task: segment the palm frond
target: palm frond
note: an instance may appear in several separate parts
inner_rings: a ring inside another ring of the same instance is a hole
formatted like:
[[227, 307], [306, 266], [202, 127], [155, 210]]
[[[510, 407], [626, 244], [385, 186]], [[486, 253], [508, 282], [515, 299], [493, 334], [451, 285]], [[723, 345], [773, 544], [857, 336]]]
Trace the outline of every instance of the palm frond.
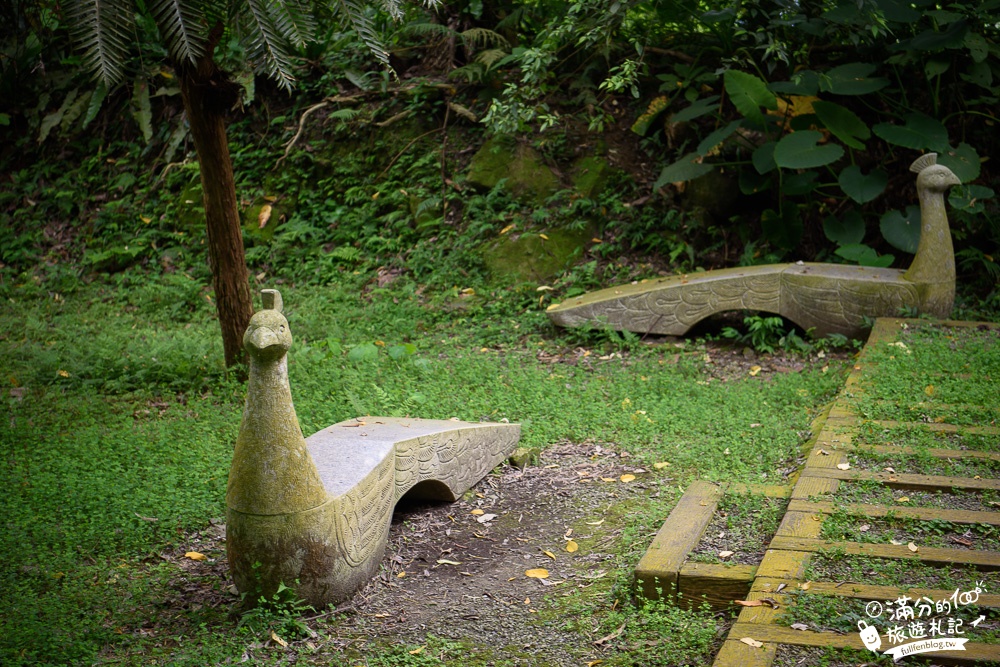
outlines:
[[372, 19], [365, 11], [365, 5], [359, 0], [333, 0], [332, 5], [345, 19], [358, 35], [377, 60], [388, 67], [388, 53], [375, 29]]
[[461, 37], [466, 44], [473, 48], [477, 48], [489, 46], [505, 47], [509, 46], [508, 40], [495, 31], [484, 28], [475, 27], [467, 30], [461, 33]]
[[94, 73], [95, 78], [110, 89], [122, 79], [127, 52], [128, 35], [133, 21], [131, 0], [75, 0], [70, 12], [73, 36], [83, 54], [82, 58], [83, 66]]
[[191, 0], [150, 0], [149, 8], [160, 32], [163, 42], [172, 58], [180, 63], [186, 62], [194, 64], [205, 54], [203, 13], [196, 8]]
[[245, 10], [242, 15], [249, 58], [256, 71], [262, 72], [274, 79], [286, 90], [290, 90], [294, 82], [292, 57], [288, 48], [288, 40], [279, 24], [282, 12], [276, 10], [276, 3], [271, 0], [246, 0]]
[[275, 17], [275, 24], [279, 31], [286, 40], [297, 48], [301, 48], [315, 37], [317, 27], [313, 12], [307, 4], [300, 0], [285, 0], [274, 3]]

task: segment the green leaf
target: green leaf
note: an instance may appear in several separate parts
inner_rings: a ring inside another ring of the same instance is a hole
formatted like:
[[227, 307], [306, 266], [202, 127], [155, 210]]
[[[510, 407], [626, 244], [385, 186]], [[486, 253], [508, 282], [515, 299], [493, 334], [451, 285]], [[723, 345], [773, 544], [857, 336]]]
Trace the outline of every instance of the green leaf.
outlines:
[[978, 33], [968, 32], [964, 39], [964, 45], [969, 51], [972, 60], [976, 63], [981, 63], [985, 61], [989, 54], [989, 44], [983, 35]]
[[372, 343], [364, 343], [352, 348], [347, 355], [348, 360], [356, 363], [375, 360], [378, 356], [378, 347]]
[[974, 62], [969, 64], [967, 72], [959, 75], [965, 81], [991, 90], [993, 79], [992, 69], [988, 63], [982, 62], [978, 63]]
[[819, 75], [815, 72], [811, 70], [803, 70], [792, 75], [791, 80], [780, 82], [772, 82], [768, 84], [769, 89], [776, 93], [791, 95], [814, 96], [819, 92]]
[[774, 150], [774, 160], [779, 167], [791, 169], [807, 169], [827, 165], [834, 162], [843, 156], [844, 150], [841, 146], [835, 144], [817, 145], [823, 136], [820, 132], [809, 130], [790, 133], [779, 140]]
[[831, 69], [819, 77], [820, 90], [840, 95], [863, 95], [880, 90], [890, 83], [886, 78], [868, 76], [877, 68], [873, 65], [862, 63], [851, 63]]
[[865, 234], [865, 223], [859, 211], [850, 211], [840, 219], [832, 216], [826, 218], [823, 222], [824, 235], [831, 241], [840, 245], [852, 245], [861, 243]]
[[963, 45], [968, 28], [967, 20], [963, 19], [950, 23], [947, 30], [941, 31], [931, 29], [924, 31], [907, 42], [901, 43], [899, 47], [920, 51], [933, 51], [951, 48], [957, 48]]
[[963, 210], [970, 213], [981, 213], [984, 209], [983, 201], [991, 199], [995, 197], [995, 191], [988, 187], [979, 185], [969, 185], [965, 186], [953, 187], [949, 193], [949, 205], [956, 209]]
[[777, 109], [777, 99], [764, 82], [754, 75], [736, 70], [727, 70], [724, 75], [724, 83], [725, 89], [735, 107], [745, 117], [759, 123], [763, 123], [763, 115], [759, 108]]
[[768, 173], [778, 167], [774, 159], [775, 141], [769, 141], [756, 148], [751, 156], [751, 160], [758, 173], [762, 175]]
[[940, 58], [929, 58], [926, 63], [924, 68], [925, 74], [929, 80], [948, 71], [951, 63], [950, 59]]
[[60, 128], [62, 133], [67, 133], [72, 129], [72, 125], [80, 118], [88, 104], [92, 93], [90, 91], [86, 91], [75, 100], [66, 110], [63, 117]]
[[888, 182], [888, 176], [886, 172], [880, 169], [875, 169], [870, 175], [864, 175], [860, 167], [852, 165], [843, 170], [838, 177], [838, 182], [842, 190], [857, 203], [864, 203], [874, 200], [883, 192]]
[[742, 194], [746, 195], [750, 195], [765, 191], [770, 187], [771, 183], [770, 177], [760, 174], [756, 170], [742, 169], [739, 172], [739, 184]]
[[912, 205], [906, 208], [905, 214], [897, 210], [890, 211], [883, 215], [880, 221], [880, 230], [884, 238], [894, 247], [904, 252], [914, 254], [918, 246], [920, 235], [920, 210], [918, 206]]
[[108, 90], [107, 86], [102, 82], [98, 82], [90, 98], [87, 110], [82, 121], [82, 128], [86, 129], [89, 124], [94, 120], [99, 112], [104, 100], [107, 96]]
[[398, 361], [408, 356], [415, 354], [417, 349], [416, 346], [411, 343], [404, 343], [406, 344], [392, 346], [387, 349], [388, 356], [392, 359]]
[[803, 233], [803, 223], [798, 213], [798, 207], [786, 203], [782, 208], [780, 213], [771, 209], [763, 211], [761, 217], [762, 232], [767, 240], [781, 249], [790, 250], [796, 247], [800, 243]]
[[139, 125], [147, 145], [152, 140], [151, 109], [148, 85], [144, 78], [140, 74], [136, 76], [134, 83], [132, 103], [132, 114]]
[[44, 116], [41, 122], [40, 127], [38, 142], [43, 143], [53, 128], [61, 123], [67, 110], [71, 108], [78, 95], [78, 89], [74, 88], [69, 92], [58, 110]]
[[920, 20], [921, 13], [911, 7], [909, 2], [903, 2], [899, 0], [879, 0], [877, 4], [880, 9], [887, 20], [899, 23], [914, 23]]
[[664, 168], [659, 177], [653, 186], [654, 190], [664, 186], [669, 183], [688, 181], [708, 173], [714, 169], [714, 165], [694, 161], [700, 159], [700, 156], [695, 153], [686, 155], [676, 162]]
[[894, 260], [894, 256], [890, 254], [879, 256], [874, 249], [864, 244], [855, 244], [843, 245], [835, 250], [835, 254], [844, 258], [850, 261], [854, 261], [863, 266], [872, 266], [885, 268], [891, 265]]
[[845, 144], [860, 151], [866, 147], [860, 140], [866, 140], [871, 137], [871, 132], [867, 125], [852, 111], [840, 105], [822, 100], [813, 102], [813, 108], [817, 116], [827, 129]]
[[671, 122], [680, 122], [689, 121], [707, 114], [713, 113], [718, 110], [719, 105], [715, 103], [719, 100], [719, 95], [714, 95], [709, 97], [695, 101], [688, 107], [671, 116]]
[[798, 173], [791, 173], [785, 176], [781, 184], [782, 194], [788, 196], [800, 196], [805, 195], [815, 190], [817, 186], [816, 181], [819, 175], [816, 171], [809, 170]]
[[701, 156], [705, 156], [731, 136], [739, 127], [742, 121], [736, 120], [731, 122], [727, 125], [712, 132], [700, 142], [695, 152]]
[[975, 149], [963, 141], [956, 149], [949, 147], [938, 155], [937, 162], [949, 168], [964, 183], [972, 181], [979, 177], [981, 169], [981, 159]]
[[670, 118], [671, 122], [680, 122], [689, 121], [707, 114], [713, 113], [718, 110], [719, 105], [715, 103], [719, 100], [719, 95], [714, 95], [706, 98], [697, 100], [688, 107], [671, 116]]
[[904, 118], [905, 124], [902, 126], [885, 123], [876, 124], [871, 130], [879, 137], [892, 144], [916, 150], [929, 150], [941, 153], [949, 149], [947, 129], [937, 120], [922, 113], [917, 112], [908, 114]]
[[10, 115], [5, 113], [0, 113], [0, 126], [10, 126]]
[[662, 115], [669, 105], [669, 98], [665, 96], [661, 96], [652, 100], [649, 104], [645, 113], [640, 116], [631, 127], [631, 131], [641, 136], [645, 136], [653, 122]]

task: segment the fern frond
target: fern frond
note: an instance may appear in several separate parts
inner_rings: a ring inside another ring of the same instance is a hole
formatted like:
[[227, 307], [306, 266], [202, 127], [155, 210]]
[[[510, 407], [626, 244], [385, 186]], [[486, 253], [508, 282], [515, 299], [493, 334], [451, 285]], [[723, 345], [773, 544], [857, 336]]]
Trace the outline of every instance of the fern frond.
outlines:
[[515, 30], [520, 27], [521, 22], [528, 16], [528, 9], [522, 5], [511, 10], [509, 14], [499, 21], [495, 26], [497, 30], [505, 29]]
[[332, 5], [344, 18], [354, 30], [377, 60], [384, 65], [388, 66], [388, 53], [380, 37], [376, 32], [372, 19], [365, 11], [365, 5], [359, 0], [333, 0]]
[[175, 61], [194, 64], [204, 55], [205, 49], [202, 15], [190, 0], [150, 0], [149, 7], [168, 52]]
[[449, 79], [463, 79], [469, 83], [481, 83], [486, 73], [486, 68], [481, 64], [477, 62], [473, 62], [451, 70], [447, 75]]
[[462, 32], [461, 36], [464, 42], [471, 47], [476, 48], [488, 46], [508, 47], [509, 43], [504, 37], [495, 31], [484, 28], [475, 27]]
[[475, 62], [483, 65], [488, 69], [505, 57], [507, 53], [500, 49], [487, 49], [476, 54], [475, 58]]
[[128, 35], [133, 22], [131, 0], [75, 0], [70, 14], [73, 36], [83, 54], [82, 58], [83, 66], [94, 73], [95, 78], [109, 88], [120, 82], [123, 76], [124, 64], [127, 54]]
[[282, 12], [276, 10], [275, 3], [270, 0], [246, 0], [246, 10], [243, 14], [243, 22], [246, 26], [245, 36], [250, 60], [256, 70], [264, 73], [276, 80], [281, 87], [290, 90], [295, 80], [291, 55], [288, 50], [288, 40], [279, 24]]
[[378, 0], [378, 3], [385, 12], [395, 21], [401, 20], [403, 16], [402, 5], [401, 0]]
[[450, 36], [456, 34], [454, 30], [447, 26], [438, 23], [424, 22], [407, 23], [401, 30], [401, 34], [418, 37], [430, 36]]

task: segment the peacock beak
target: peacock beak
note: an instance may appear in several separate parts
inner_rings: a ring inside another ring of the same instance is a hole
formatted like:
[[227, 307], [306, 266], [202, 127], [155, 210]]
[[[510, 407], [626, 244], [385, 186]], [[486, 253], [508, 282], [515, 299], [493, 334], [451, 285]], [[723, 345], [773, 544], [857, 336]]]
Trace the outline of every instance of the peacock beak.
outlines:
[[267, 348], [280, 343], [279, 336], [266, 326], [262, 326], [255, 329], [251, 334], [249, 340], [249, 345], [258, 350], [263, 350]]
[[961, 180], [954, 173], [950, 173], [945, 183], [948, 186], [956, 186], [962, 184]]

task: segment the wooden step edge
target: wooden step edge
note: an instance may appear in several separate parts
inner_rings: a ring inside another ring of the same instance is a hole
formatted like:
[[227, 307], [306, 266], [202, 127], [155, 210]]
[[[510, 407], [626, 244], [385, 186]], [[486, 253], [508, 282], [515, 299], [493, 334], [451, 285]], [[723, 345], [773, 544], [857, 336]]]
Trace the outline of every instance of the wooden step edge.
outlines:
[[914, 422], [894, 420], [864, 420], [868, 423], [872, 423], [887, 428], [905, 427], [910, 428], [916, 428], [945, 433], [957, 433], [962, 432], [974, 435], [1000, 435], [1000, 427], [984, 425], [957, 425], [944, 423], [922, 422]]
[[[752, 592], [764, 595], [783, 594], [787, 602], [788, 593], [796, 591], [800, 594], [821, 595], [870, 600], [888, 600], [897, 599], [903, 594], [915, 599], [925, 596], [935, 600], [944, 599], [954, 594], [954, 590], [920, 588], [901, 586], [887, 586], [850, 582], [840, 582], [810, 581], [808, 589], [804, 590], [800, 588], [801, 581], [764, 577], [757, 577], [754, 581]], [[1000, 608], [1000, 594], [982, 593], [975, 604], [980, 607]], [[785, 587], [779, 593], [778, 589], [783, 583]], [[969, 582], [970, 589], [976, 582]]]
[[787, 512], [830, 514], [837, 510], [842, 510], [852, 514], [874, 517], [883, 517], [892, 514], [896, 516], [921, 520], [942, 520], [954, 523], [1000, 525], [1000, 512], [943, 509], [926, 507], [894, 506], [890, 507], [870, 504], [852, 504], [842, 505], [831, 502], [814, 502], [802, 500], [791, 500]]
[[[850, 481], [875, 481], [894, 488], [920, 490], [939, 490], [948, 492], [953, 489], [972, 490], [1000, 490], [1000, 479], [985, 478], [979, 479], [972, 478], [878, 472], [851, 469], [847, 470], [808, 467], [803, 470], [801, 481], [809, 477]], [[793, 491], [793, 498], [800, 497]]]
[[990, 551], [964, 550], [919, 546], [916, 552], [910, 550], [908, 545], [901, 545], [832, 541], [810, 538], [801, 538], [774, 536], [770, 546], [770, 550], [786, 550], [800, 552], [841, 551], [850, 555], [860, 555], [901, 560], [918, 560], [925, 563], [944, 565], [965, 564], [972, 565], [981, 570], [1000, 570], [1000, 552]]
[[[830, 631], [823, 632], [794, 630], [785, 626], [748, 624], [737, 622], [731, 627], [726, 643], [732, 640], [738, 641], [746, 637], [765, 643], [760, 650], [764, 649], [769, 644], [783, 644], [797, 646], [831, 648], [840, 649], [847, 648], [867, 651], [862, 642], [858, 632], [843, 634]], [[971, 663], [986, 660], [997, 660], [1000, 655], [1000, 646], [993, 644], [975, 643], [971, 641], [965, 645], [965, 650], [957, 651], [940, 651], [923, 654], [932, 659], [942, 658], [961, 663]], [[884, 651], [887, 647], [883, 645], [879, 652]]]
[[934, 448], [920, 449], [909, 446], [897, 445], [876, 445], [864, 443], [858, 444], [852, 442], [818, 443], [813, 452], [823, 449], [831, 453], [836, 451], [853, 452], [864, 452], [868, 451], [880, 454], [901, 454], [905, 455], [922, 454], [942, 459], [951, 459], [974, 458], [996, 461], [1000, 462], [1000, 452], [973, 450]]
[[689, 553], [696, 547], [712, 518], [724, 492], [724, 487], [705, 481], [697, 481], [690, 484], [654, 538], [651, 544], [635, 568], [634, 575], [641, 594], [648, 599], [676, 599], [679, 572]]

